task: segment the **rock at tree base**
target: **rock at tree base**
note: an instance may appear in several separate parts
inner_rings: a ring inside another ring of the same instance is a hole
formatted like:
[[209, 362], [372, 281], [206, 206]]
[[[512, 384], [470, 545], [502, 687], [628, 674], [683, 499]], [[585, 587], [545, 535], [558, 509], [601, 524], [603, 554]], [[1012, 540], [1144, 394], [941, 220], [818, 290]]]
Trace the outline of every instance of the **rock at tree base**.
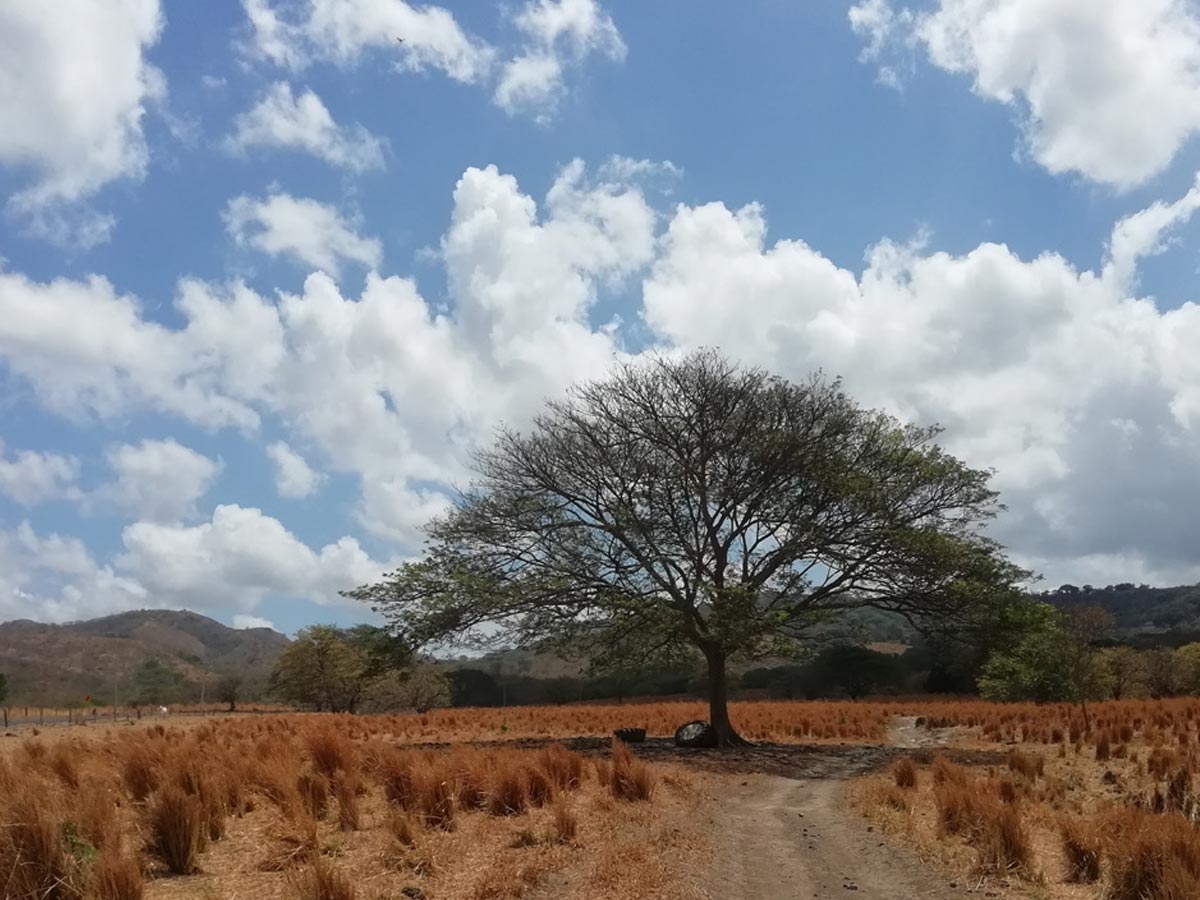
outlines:
[[614, 735], [620, 740], [625, 743], [641, 743], [645, 741], [646, 735], [646, 728], [638, 728], [628, 727], [626, 728], [619, 728], [614, 731]]
[[693, 721], [680, 726], [676, 731], [674, 740], [676, 745], [681, 747], [710, 748], [717, 746], [717, 734], [710, 724], [704, 721]]

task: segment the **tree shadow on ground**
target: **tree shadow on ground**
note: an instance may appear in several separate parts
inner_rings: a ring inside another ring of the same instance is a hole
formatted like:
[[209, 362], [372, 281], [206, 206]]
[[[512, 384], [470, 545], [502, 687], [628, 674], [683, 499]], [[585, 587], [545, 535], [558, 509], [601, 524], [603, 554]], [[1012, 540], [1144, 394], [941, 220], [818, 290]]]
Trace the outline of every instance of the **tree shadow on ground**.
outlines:
[[[1006, 756], [1000, 751], [964, 749], [946, 746], [902, 747], [880, 744], [834, 743], [807, 744], [755, 743], [748, 746], [724, 749], [677, 747], [671, 738], [649, 738], [645, 742], [629, 745], [634, 754], [647, 761], [677, 763], [715, 774], [765, 774], [797, 779], [844, 779], [862, 776], [890, 764], [896, 758], [906, 756], [921, 764], [929, 764], [938, 753], [954, 762], [969, 766], [1005, 765]], [[600, 756], [609, 753], [612, 739], [600, 737], [555, 738], [524, 738], [471, 742], [476, 747], [534, 750], [556, 742], [586, 756]], [[444, 749], [449, 744], [418, 744], [417, 749]]]

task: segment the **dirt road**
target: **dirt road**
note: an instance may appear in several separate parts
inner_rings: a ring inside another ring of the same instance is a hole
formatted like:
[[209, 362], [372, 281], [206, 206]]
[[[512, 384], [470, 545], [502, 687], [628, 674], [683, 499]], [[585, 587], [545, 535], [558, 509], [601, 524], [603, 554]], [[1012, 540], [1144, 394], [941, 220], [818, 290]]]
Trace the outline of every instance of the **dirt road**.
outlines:
[[[857, 900], [939, 900], [962, 897], [967, 888], [922, 863], [914, 854], [890, 841], [848, 807], [844, 794], [845, 781], [876, 767], [895, 751], [887, 748], [831, 747], [804, 754], [786, 774], [746, 774], [718, 799], [713, 829], [719, 840], [709, 892], [713, 900], [774, 900], [846, 898]], [[916, 748], [933, 746], [937, 739], [906, 720], [899, 720], [892, 740], [895, 746]]]

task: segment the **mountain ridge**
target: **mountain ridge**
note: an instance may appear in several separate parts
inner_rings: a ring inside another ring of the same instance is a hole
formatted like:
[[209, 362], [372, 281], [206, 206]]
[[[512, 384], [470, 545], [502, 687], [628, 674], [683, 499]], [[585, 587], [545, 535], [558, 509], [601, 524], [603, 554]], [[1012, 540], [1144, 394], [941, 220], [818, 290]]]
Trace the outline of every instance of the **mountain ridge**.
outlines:
[[10, 705], [60, 705], [80, 702], [89, 695], [99, 702], [109, 702], [115, 691], [118, 697], [132, 693], [136, 671], [149, 659], [170, 664], [184, 675], [187, 692], [199, 696], [202, 684], [229, 673], [241, 676], [248, 694], [262, 690], [277, 657], [290, 642], [286, 636], [267, 628], [234, 629], [204, 615], [187, 610], [153, 610], [128, 611], [94, 619], [54, 624], [18, 619], [0, 623], [0, 672], [7, 674]]

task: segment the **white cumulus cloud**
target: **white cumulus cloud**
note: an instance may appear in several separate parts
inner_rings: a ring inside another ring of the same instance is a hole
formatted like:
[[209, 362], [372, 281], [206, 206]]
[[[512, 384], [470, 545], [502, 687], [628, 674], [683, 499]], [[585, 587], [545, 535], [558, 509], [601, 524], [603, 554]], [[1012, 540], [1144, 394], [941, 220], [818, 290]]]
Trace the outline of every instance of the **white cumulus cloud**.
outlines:
[[255, 148], [289, 149], [310, 154], [333, 165], [359, 172], [380, 168], [384, 166], [383, 141], [360, 125], [339, 125], [319, 97], [311, 89], [296, 95], [288, 82], [277, 82], [270, 86], [256, 105], [235, 118], [232, 134], [225, 141], [226, 149], [242, 155]]
[[294, 451], [286, 442], [278, 441], [267, 446], [267, 453], [274, 467], [276, 489], [280, 496], [291, 499], [299, 499], [307, 497], [313, 493], [319, 485], [321, 480], [320, 474], [310, 467], [304, 457]]
[[121, 535], [124, 547], [116, 566], [168, 605], [200, 609], [233, 609], [249, 613], [268, 595], [302, 597], [324, 605], [339, 602], [338, 592], [378, 577], [382, 571], [353, 538], [345, 537], [314, 552], [277, 520], [257, 509], [231, 505], [218, 505], [209, 521], [196, 525], [137, 522], [126, 527]]
[[595, 0], [528, 0], [515, 15], [514, 22], [526, 39], [523, 51], [503, 64], [494, 96], [495, 102], [510, 113], [531, 110], [546, 115], [551, 113], [565, 89], [563, 80], [565, 66], [579, 63], [594, 52], [618, 61], [625, 59], [627, 48], [611, 18]]
[[[349, 296], [325, 273], [310, 274], [300, 291], [263, 296], [238, 283], [181, 282], [170, 327], [149, 322], [137, 302], [98, 280], [41, 282], [0, 274], [0, 352], [9, 374], [55, 410], [109, 417], [157, 410], [208, 427], [240, 427], [248, 434], [264, 416], [361, 485], [356, 512], [361, 527], [405, 553], [415, 552], [424, 520], [444, 508], [451, 486], [468, 480], [469, 450], [489, 440], [498, 421], [519, 426], [570, 383], [597, 376], [647, 343], [669, 350], [715, 344], [739, 360], [797, 378], [816, 368], [844, 376], [851, 394], [915, 422], [945, 424], [945, 444], [973, 465], [996, 468], [996, 483], [1010, 509], [994, 532], [1022, 559], [1055, 580], [1100, 581], [1123, 566], [1149, 581], [1200, 580], [1191, 545], [1200, 493], [1192, 474], [1200, 462], [1200, 305], [1164, 310], [1137, 291], [1142, 260], [1172, 247], [1172, 235], [1200, 209], [1200, 188], [1115, 222], [1102, 265], [1082, 269], [1051, 249], [1028, 258], [997, 242], [950, 254], [922, 242], [878, 241], [860, 268], [844, 268], [798, 237], [769, 238], [765, 207], [683, 203], [661, 213], [648, 201], [644, 178], [673, 171], [624, 159], [590, 172], [578, 161], [563, 168], [544, 198], [535, 199], [496, 167], [467, 169], [455, 187], [450, 222], [439, 247], [449, 302], [422, 296], [414, 280], [371, 272], [358, 296]], [[202, 604], [201, 570], [233, 586], [219, 601], [247, 613], [266, 594], [327, 597], [375, 565], [350, 537], [317, 552], [260, 511], [225, 505], [200, 525], [139, 522], [125, 530], [126, 549], [114, 569], [159, 597]], [[635, 293], [641, 285], [639, 319], [622, 321], [600, 313], [605, 295]]]
[[98, 564], [81, 540], [56, 534], [38, 535], [27, 521], [10, 530], [0, 529], [0, 620], [23, 618], [54, 622], [69, 621], [122, 611], [160, 605], [138, 582], [115, 571], [112, 566]]
[[21, 450], [10, 455], [5, 453], [4, 441], [0, 440], [0, 495], [4, 495], [21, 505], [30, 506], [53, 499], [78, 499], [79, 490], [76, 484], [80, 474], [80, 464], [78, 459], [72, 455]]
[[401, 0], [309, 0], [289, 7], [269, 0], [242, 0], [252, 28], [252, 52], [280, 66], [300, 69], [315, 60], [330, 60], [344, 64], [354, 63], [367, 49], [385, 52], [395, 57], [397, 68], [412, 71], [436, 69], [456, 80], [470, 83], [485, 79], [491, 67], [494, 51], [487, 43], [466, 34], [448, 9], [439, 6], [410, 4]]
[[[1127, 189], [1163, 172], [1186, 140], [1200, 130], [1200, 16], [1190, 0], [939, 0], [931, 11], [895, 10], [885, 0], [865, 0], [851, 9], [851, 23], [868, 41], [866, 57], [886, 61], [889, 45], [921, 48], [932, 64], [945, 71], [969, 76], [976, 95], [1013, 106], [1029, 154], [1052, 173], [1078, 173], [1092, 180]], [[884, 79], [895, 78], [895, 68], [885, 65]]]
[[234, 629], [247, 629], [264, 628], [276, 630], [275, 625], [269, 620], [259, 616], [243, 614], [235, 614], [232, 619]]
[[165, 78], [146, 59], [145, 52], [157, 42], [164, 23], [158, 0], [116, 0], [105, 4], [87, 0], [8, 0], [0, 6], [0, 163], [30, 171], [31, 183], [9, 198], [7, 209], [44, 237], [89, 246], [107, 240], [113, 218], [74, 205], [116, 179], [141, 177], [149, 158], [142, 123], [148, 106], [165, 96]]
[[97, 490], [90, 500], [104, 504], [111, 503], [143, 519], [170, 522], [194, 515], [196, 502], [212, 487], [223, 469], [221, 463], [180, 444], [173, 439], [159, 440], [146, 439], [136, 444], [122, 444], [111, 447], [105, 454], [115, 479]]
[[274, 193], [262, 199], [242, 195], [230, 200], [224, 215], [227, 231], [239, 245], [249, 246], [269, 255], [285, 255], [307, 267], [321, 269], [335, 276], [339, 274], [341, 260], [357, 262], [370, 268], [378, 268], [382, 258], [382, 246], [377, 239], [360, 236], [334, 207], [306, 198], [297, 198], [285, 193]]

